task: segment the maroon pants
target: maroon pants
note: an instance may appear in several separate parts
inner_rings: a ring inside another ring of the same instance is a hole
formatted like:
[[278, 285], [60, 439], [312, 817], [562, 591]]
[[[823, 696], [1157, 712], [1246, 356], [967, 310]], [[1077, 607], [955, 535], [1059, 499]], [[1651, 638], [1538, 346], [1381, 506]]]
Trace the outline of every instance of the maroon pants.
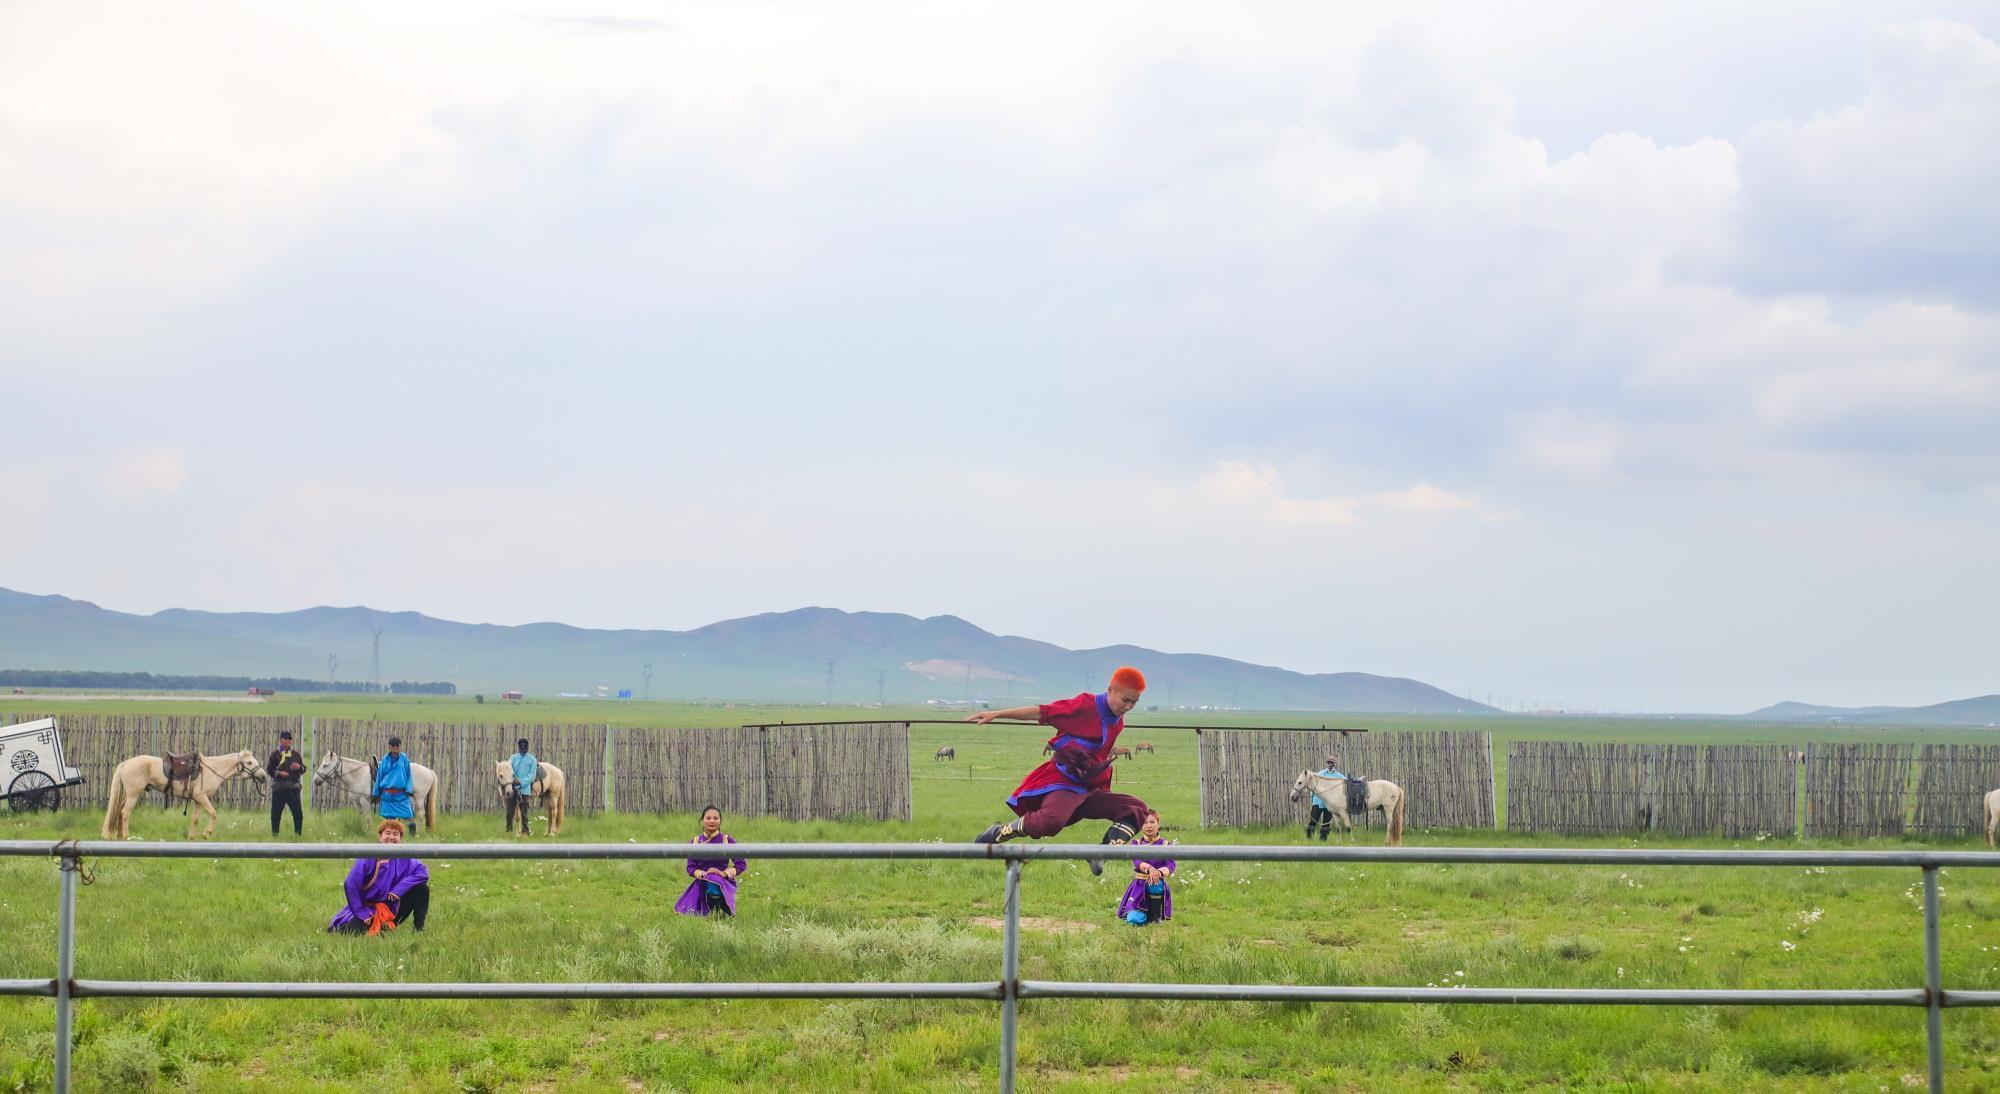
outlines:
[[1022, 805], [1031, 807], [1028, 811], [1020, 813], [1025, 834], [1033, 838], [1053, 836], [1076, 821], [1090, 819], [1121, 822], [1136, 830], [1143, 824], [1147, 808], [1144, 802], [1136, 797], [1104, 791], [1086, 794], [1073, 791], [1058, 790], [1022, 800]]

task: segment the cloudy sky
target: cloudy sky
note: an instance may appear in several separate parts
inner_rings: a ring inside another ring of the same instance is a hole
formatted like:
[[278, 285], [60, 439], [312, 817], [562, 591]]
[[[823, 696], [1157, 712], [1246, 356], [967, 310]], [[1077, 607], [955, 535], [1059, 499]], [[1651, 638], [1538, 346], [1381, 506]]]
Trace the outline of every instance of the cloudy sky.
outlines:
[[679, 628], [803, 604], [958, 616], [1073, 647], [1125, 641], [1317, 670], [1406, 674], [1477, 697], [1631, 710], [1741, 710], [1787, 697], [1827, 703], [1925, 703], [2000, 690], [2000, 10], [1983, 3], [1380, 5], [668, 2], [649, 4], [0, 4], [0, 585], [137, 611], [363, 604], [473, 621]]

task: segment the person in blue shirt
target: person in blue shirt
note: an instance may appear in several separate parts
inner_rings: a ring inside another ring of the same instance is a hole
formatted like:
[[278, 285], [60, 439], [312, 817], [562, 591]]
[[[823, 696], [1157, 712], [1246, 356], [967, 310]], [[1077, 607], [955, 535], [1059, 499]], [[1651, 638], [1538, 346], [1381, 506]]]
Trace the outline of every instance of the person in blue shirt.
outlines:
[[[1311, 795], [1311, 810], [1306, 827], [1306, 838], [1311, 839], [1317, 826], [1319, 837], [1323, 843], [1328, 839], [1333, 822], [1333, 814], [1319, 794], [1315, 793]], [[1344, 780], [1345, 775], [1336, 768], [1337, 758], [1331, 755], [1327, 758], [1325, 768], [1316, 773], [1321, 776]]]
[[412, 771], [409, 758], [401, 751], [401, 737], [391, 736], [388, 741], [388, 753], [380, 759], [371, 793], [378, 805], [379, 816], [384, 819], [397, 819], [409, 823], [414, 819]]
[[505, 828], [511, 829], [517, 807], [520, 815], [520, 834], [524, 836], [530, 835], [530, 805], [532, 798], [533, 784], [539, 776], [539, 760], [530, 752], [528, 738], [517, 739], [517, 753], [510, 757], [510, 773], [514, 783], [508, 805], [508, 813]]

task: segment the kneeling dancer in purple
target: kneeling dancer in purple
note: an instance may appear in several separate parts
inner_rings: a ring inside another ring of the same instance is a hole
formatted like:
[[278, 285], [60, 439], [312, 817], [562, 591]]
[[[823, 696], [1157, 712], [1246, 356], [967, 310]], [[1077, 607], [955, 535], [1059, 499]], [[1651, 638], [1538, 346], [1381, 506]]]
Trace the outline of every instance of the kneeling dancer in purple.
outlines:
[[[345, 905], [329, 924], [328, 931], [376, 936], [384, 930], [392, 930], [411, 918], [417, 931], [425, 930], [429, 905], [428, 870], [420, 860], [404, 858], [357, 858], [344, 883]], [[378, 843], [395, 846], [403, 841], [404, 827], [398, 819], [383, 819], [378, 828]]]
[[[707, 915], [719, 912], [734, 917], [736, 910], [737, 882], [748, 866], [742, 858], [688, 859], [686, 871], [693, 880], [676, 903], [674, 910], [681, 915]], [[689, 842], [696, 844], [735, 844], [736, 840], [721, 831], [720, 809], [711, 805], [704, 808], [701, 815], [701, 832]]]
[[[1169, 880], [1177, 867], [1172, 858], [1133, 859], [1134, 877], [1124, 894], [1115, 914], [1135, 927], [1169, 920], [1173, 916]], [[1148, 810], [1139, 835], [1131, 841], [1131, 845], [1163, 846], [1168, 842], [1159, 834], [1160, 820], [1157, 811]]]

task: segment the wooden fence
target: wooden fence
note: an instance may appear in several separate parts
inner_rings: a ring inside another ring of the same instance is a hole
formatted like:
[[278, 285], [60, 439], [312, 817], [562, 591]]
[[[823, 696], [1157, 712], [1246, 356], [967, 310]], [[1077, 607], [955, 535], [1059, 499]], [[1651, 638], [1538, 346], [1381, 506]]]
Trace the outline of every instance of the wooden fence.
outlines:
[[[710, 729], [614, 729], [600, 724], [438, 724], [258, 716], [56, 714], [69, 764], [84, 774], [85, 785], [63, 790], [65, 808], [102, 804], [114, 766], [131, 755], [196, 750], [211, 756], [248, 747], [262, 762], [287, 728], [311, 768], [329, 751], [361, 760], [386, 751], [388, 736], [400, 736], [407, 755], [438, 772], [440, 814], [491, 812], [498, 819], [503, 809], [495, 763], [514, 752], [516, 739], [527, 737], [536, 756], [563, 769], [568, 781], [567, 809], [584, 814], [613, 806], [625, 812], [691, 812], [710, 802], [737, 816], [774, 816], [797, 820], [855, 817], [908, 820], [911, 816], [908, 723], [827, 726], [813, 725]], [[357, 809], [362, 802], [330, 785], [314, 788], [306, 778], [307, 807], [317, 810]], [[229, 783], [215, 800], [219, 807], [262, 807], [255, 785], [243, 780]], [[0, 726], [35, 720], [50, 715], [0, 715]]]
[[[1251, 731], [1206, 729], [1199, 731], [1200, 795], [1203, 825], [1303, 824], [1309, 812], [1309, 798], [1292, 803], [1288, 794], [1301, 771], [1319, 771], [1330, 754], [1339, 757], [1341, 771], [1355, 777], [1388, 779], [1402, 786], [1407, 793], [1406, 824], [1412, 828], [1492, 828], [1495, 823], [1494, 779], [1489, 732], [1427, 732]], [[1364, 823], [1379, 823], [1373, 814]]]
[[1861, 837], [1902, 835], [1906, 829], [1915, 746], [1910, 744], [1835, 744], [1809, 743], [1806, 749], [1806, 811], [1804, 829], [1805, 836]]
[[1984, 833], [1983, 803], [1986, 793], [2000, 787], [2000, 745], [1925, 744], [1921, 747], [1918, 764], [1918, 782], [1910, 831], [1918, 834], [1959, 836]]
[[[504, 812], [495, 764], [515, 752], [517, 739], [526, 737], [535, 756], [562, 769], [567, 780], [566, 810], [576, 813], [591, 813], [603, 810], [607, 727], [600, 724], [528, 724], [401, 723], [343, 719], [316, 719], [309, 722], [308, 764], [316, 766], [328, 751], [360, 760], [385, 753], [389, 736], [401, 737], [403, 750], [414, 762], [433, 768], [439, 776], [438, 807], [441, 813]], [[310, 789], [313, 809], [357, 808], [355, 799], [329, 785]]]
[[[134, 755], [198, 750], [208, 757], [249, 748], [262, 762], [277, 742], [277, 733], [288, 728], [295, 733], [295, 743], [303, 740], [302, 720], [297, 717], [121, 714], [80, 714], [62, 712], [19, 715], [0, 713], [0, 726], [56, 717], [68, 764], [78, 769], [86, 780], [83, 786], [63, 789], [63, 808], [102, 808], [108, 796], [111, 774], [119, 763]], [[231, 780], [213, 799], [218, 807], [245, 808], [261, 804], [258, 788], [248, 780]]]
[[1510, 831], [1584, 834], [1654, 830], [1681, 836], [1718, 834], [1727, 837], [1793, 833], [1797, 825], [1797, 767], [1791, 750], [1782, 746], [1625, 744], [1541, 741], [1511, 741], [1507, 769], [1507, 826]]
[[711, 803], [732, 816], [769, 816], [798, 820], [856, 816], [874, 819], [911, 820], [908, 723], [853, 725], [803, 725], [675, 730], [613, 729], [612, 750], [615, 757], [613, 797], [619, 810], [634, 812], [693, 812]]

